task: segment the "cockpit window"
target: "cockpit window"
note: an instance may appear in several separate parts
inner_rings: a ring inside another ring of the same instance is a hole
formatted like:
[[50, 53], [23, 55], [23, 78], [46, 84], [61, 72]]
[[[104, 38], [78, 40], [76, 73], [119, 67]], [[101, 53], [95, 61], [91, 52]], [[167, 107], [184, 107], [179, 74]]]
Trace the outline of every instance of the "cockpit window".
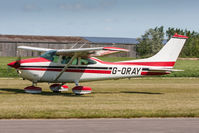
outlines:
[[51, 50], [41, 55], [40, 57], [42, 57], [51, 61], [55, 60], [54, 59], [54, 56], [56, 56], [56, 51], [55, 50]]

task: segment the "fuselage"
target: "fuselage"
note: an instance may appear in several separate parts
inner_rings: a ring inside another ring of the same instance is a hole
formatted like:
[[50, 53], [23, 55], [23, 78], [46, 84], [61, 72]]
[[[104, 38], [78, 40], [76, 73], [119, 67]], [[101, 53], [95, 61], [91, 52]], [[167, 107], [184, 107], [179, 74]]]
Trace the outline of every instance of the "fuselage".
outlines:
[[[130, 78], [141, 76], [150, 75], [162, 75], [170, 73], [168, 72], [164, 72], [158, 71], [152, 72], [147, 70], [150, 68], [160, 68], [165, 67], [165, 63], [166, 62], [135, 62], [122, 62], [105, 62], [93, 57], [89, 58], [89, 62], [93, 62], [91, 63], [83, 64], [79, 61], [76, 61], [76, 63], [70, 65], [62, 75], [56, 80], [55, 80], [57, 76], [58, 76], [65, 66], [65, 63], [61, 62], [59, 57], [56, 62], [52, 61], [42, 57], [26, 59], [20, 61], [20, 66], [16, 69], [18, 69], [21, 77], [25, 79], [29, 80], [33, 82], [39, 82], [60, 83], [80, 82], [85, 81], [102, 80], [109, 79]], [[166, 64], [169, 67], [170, 64]]]

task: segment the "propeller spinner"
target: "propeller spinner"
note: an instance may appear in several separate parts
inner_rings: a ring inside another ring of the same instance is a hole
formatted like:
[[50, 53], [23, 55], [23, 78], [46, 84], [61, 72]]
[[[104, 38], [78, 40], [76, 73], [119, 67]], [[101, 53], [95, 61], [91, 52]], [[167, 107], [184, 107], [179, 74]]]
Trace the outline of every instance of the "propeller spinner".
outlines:
[[8, 64], [7, 65], [11, 67], [16, 68], [16, 69], [20, 67], [21, 63], [21, 57], [19, 56], [16, 61], [12, 62]]

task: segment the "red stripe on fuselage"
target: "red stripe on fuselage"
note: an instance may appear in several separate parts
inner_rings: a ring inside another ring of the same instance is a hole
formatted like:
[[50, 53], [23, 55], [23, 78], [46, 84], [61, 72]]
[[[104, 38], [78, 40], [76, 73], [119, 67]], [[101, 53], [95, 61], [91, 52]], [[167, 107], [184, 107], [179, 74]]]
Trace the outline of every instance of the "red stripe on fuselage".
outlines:
[[[148, 66], [168, 66], [168, 67], [176, 65], [175, 64], [175, 62], [105, 62], [95, 58], [93, 58], [92, 57], [90, 58], [100, 63], [110, 65], [133, 65]], [[39, 57], [37, 58], [24, 59], [19, 62], [21, 63], [30, 63], [45, 62], [51, 62], [51, 61], [41, 57]]]
[[[86, 70], [77, 69], [73, 70], [75, 69], [68, 69], [64, 72], [72, 72], [87, 73], [91, 73], [106, 74], [111, 74], [111, 71], [109, 70], [88, 70], [84, 69]], [[62, 70], [63, 69], [58, 69], [44, 68], [18, 68], [21, 70], [28, 70], [43, 71], [50, 71], [61, 72]]]
[[31, 63], [44, 62], [51, 62], [51, 61], [41, 57], [36, 57], [38, 58], [34, 58], [24, 59], [20, 60], [20, 63]]
[[143, 71], [142, 70], [141, 75], [161, 75], [170, 74], [170, 72], [147, 72]]
[[100, 63], [110, 65], [133, 65], [148, 66], [165, 66], [163, 67], [168, 66], [174, 66], [175, 64], [175, 62], [105, 62], [95, 58], [90, 58]]

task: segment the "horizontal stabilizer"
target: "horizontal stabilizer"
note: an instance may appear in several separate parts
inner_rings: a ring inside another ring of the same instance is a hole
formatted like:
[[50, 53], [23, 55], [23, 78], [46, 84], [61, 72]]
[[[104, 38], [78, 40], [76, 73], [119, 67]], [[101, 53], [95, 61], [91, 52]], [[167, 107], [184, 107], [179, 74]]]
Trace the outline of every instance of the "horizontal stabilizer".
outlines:
[[152, 71], [167, 71], [172, 72], [181, 71], [185, 71], [183, 70], [176, 69], [172, 69], [158, 68], [150, 68], [147, 70]]

